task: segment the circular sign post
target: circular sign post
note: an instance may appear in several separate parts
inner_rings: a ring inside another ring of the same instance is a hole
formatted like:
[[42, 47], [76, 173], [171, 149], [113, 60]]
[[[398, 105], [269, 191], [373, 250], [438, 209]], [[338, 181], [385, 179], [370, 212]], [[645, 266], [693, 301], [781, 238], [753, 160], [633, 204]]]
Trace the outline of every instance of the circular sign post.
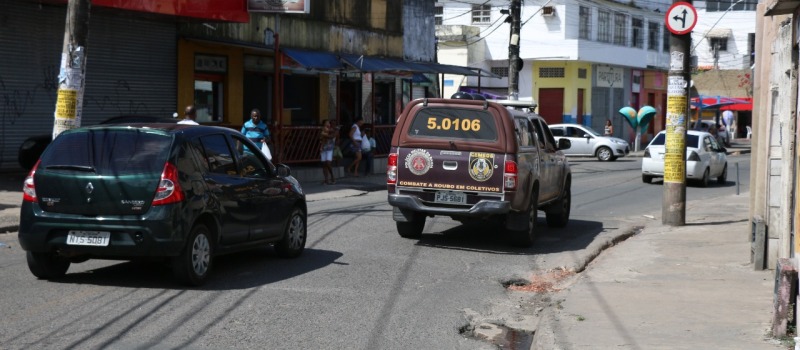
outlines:
[[682, 35], [690, 33], [697, 23], [697, 12], [695, 8], [692, 4], [685, 2], [675, 2], [667, 11], [665, 17], [667, 29], [673, 34], [678, 35]]

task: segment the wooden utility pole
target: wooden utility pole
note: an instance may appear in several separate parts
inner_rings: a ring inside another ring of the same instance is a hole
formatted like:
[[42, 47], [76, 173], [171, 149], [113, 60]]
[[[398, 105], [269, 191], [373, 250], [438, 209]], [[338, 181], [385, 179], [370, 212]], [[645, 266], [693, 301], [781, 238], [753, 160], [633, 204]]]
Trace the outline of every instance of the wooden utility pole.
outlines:
[[675, 1], [667, 12], [665, 17], [667, 28], [672, 34], [670, 38], [670, 68], [668, 76], [667, 106], [666, 117], [666, 136], [664, 160], [664, 176], [662, 210], [662, 223], [671, 226], [685, 226], [686, 204], [686, 137], [689, 116], [688, 93], [690, 78], [690, 52], [691, 32], [697, 21], [697, 13], [690, 2]]
[[518, 100], [519, 94], [519, 70], [521, 69], [520, 48], [521, 11], [521, 0], [512, 0], [510, 7], [511, 29], [510, 34], [509, 49], [508, 96], [508, 100]]
[[57, 95], [57, 102], [54, 117], [53, 139], [64, 131], [75, 128], [80, 127], [81, 123], [83, 96], [85, 84], [86, 52], [90, 6], [90, 0], [69, 0], [68, 4], [63, 46], [58, 79], [59, 83]]

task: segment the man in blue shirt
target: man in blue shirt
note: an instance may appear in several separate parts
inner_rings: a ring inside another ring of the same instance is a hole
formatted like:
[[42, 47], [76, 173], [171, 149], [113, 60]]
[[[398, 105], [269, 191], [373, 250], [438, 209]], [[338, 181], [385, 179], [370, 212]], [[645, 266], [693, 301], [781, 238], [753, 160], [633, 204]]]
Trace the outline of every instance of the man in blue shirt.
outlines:
[[263, 143], [269, 143], [270, 139], [270, 133], [267, 124], [262, 120], [260, 110], [255, 108], [250, 112], [251, 120], [244, 123], [241, 132], [243, 134], [260, 148], [262, 147]]

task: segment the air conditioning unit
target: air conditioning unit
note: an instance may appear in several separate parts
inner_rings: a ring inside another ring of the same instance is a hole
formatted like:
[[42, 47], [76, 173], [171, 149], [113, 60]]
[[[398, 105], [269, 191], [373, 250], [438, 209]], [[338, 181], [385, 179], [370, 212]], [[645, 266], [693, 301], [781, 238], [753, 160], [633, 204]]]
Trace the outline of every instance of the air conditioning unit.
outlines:
[[542, 16], [549, 17], [555, 16], [555, 7], [551, 6], [543, 6], [542, 9]]

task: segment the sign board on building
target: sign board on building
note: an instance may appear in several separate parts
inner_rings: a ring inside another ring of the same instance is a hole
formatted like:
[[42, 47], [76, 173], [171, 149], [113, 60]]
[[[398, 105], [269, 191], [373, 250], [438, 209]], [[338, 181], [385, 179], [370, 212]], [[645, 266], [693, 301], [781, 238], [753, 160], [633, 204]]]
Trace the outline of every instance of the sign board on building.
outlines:
[[199, 72], [222, 73], [227, 73], [227, 57], [223, 56], [196, 54], [195, 57], [195, 71]]
[[618, 88], [622, 86], [623, 76], [623, 69], [607, 66], [596, 66], [597, 80], [597, 87], [616, 87]]
[[290, 13], [310, 13], [310, 0], [247, 0], [248, 12], [267, 12]]

